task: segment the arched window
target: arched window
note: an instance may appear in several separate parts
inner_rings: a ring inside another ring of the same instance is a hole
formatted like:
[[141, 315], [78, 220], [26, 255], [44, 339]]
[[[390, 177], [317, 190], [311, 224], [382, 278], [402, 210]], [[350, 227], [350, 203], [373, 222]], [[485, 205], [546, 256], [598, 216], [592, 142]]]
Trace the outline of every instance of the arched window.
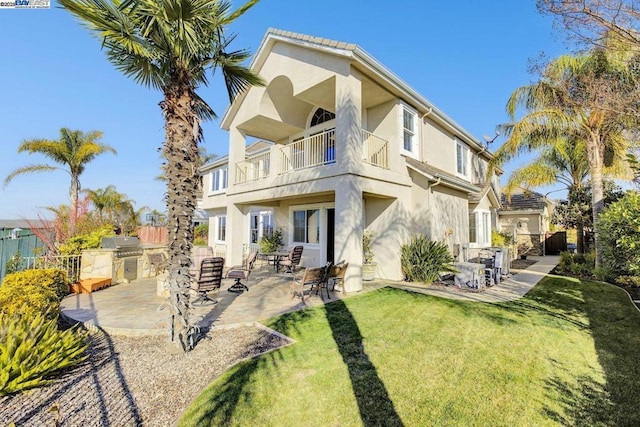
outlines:
[[335, 114], [326, 110], [322, 108], [318, 108], [311, 119], [310, 126], [311, 127], [315, 126], [328, 121], [331, 120], [335, 119]]

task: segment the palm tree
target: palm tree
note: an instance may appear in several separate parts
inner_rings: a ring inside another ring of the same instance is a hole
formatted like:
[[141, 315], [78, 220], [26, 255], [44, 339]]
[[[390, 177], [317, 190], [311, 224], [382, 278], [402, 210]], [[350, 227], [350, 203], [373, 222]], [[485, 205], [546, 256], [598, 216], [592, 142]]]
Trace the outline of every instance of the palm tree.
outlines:
[[[583, 55], [574, 56], [568, 55], [562, 56], [551, 62], [544, 71], [541, 80], [530, 85], [518, 88], [512, 94], [507, 104], [507, 111], [513, 121], [519, 107], [524, 107], [526, 114], [516, 122], [503, 126], [507, 139], [497, 152], [493, 162], [499, 164], [521, 153], [552, 145], [554, 141], [563, 138], [575, 139], [584, 143], [592, 189], [592, 206], [594, 221], [602, 210], [604, 197], [603, 177], [606, 166], [612, 166], [618, 161], [622, 164], [630, 146], [626, 130], [635, 128], [638, 124], [638, 118], [617, 113], [602, 101], [608, 98], [603, 95], [603, 91], [632, 90], [634, 78], [621, 62], [609, 59], [604, 51], [597, 50]], [[601, 259], [596, 234], [596, 265], [600, 266]]]
[[215, 117], [215, 113], [196, 92], [199, 86], [208, 86], [208, 71], [221, 70], [230, 100], [250, 86], [262, 83], [261, 79], [242, 64], [250, 57], [249, 51], [227, 51], [235, 36], [226, 35], [226, 27], [253, 6], [258, 0], [251, 0], [233, 12], [229, 1], [222, 0], [59, 0], [62, 6], [77, 17], [100, 40], [109, 61], [119, 70], [139, 83], [162, 91], [164, 98], [160, 104], [165, 120], [165, 139], [162, 156], [167, 160], [164, 170], [167, 181], [166, 201], [168, 216], [168, 248], [171, 266], [171, 282], [170, 305], [172, 311], [170, 337], [186, 351], [192, 344], [196, 330], [189, 322], [190, 300], [190, 277], [188, 273], [193, 242], [193, 226], [192, 219], [195, 208], [199, 182], [199, 143], [202, 139], [201, 121]]
[[102, 132], [96, 131], [86, 133], [61, 127], [59, 140], [35, 139], [23, 141], [18, 148], [18, 152], [38, 153], [42, 154], [61, 166], [54, 166], [47, 164], [39, 164], [26, 166], [16, 169], [6, 177], [4, 182], [5, 186], [19, 175], [36, 172], [51, 171], [60, 169], [65, 171], [70, 175], [71, 181], [69, 191], [71, 203], [71, 211], [69, 217], [71, 237], [75, 234], [75, 227], [78, 214], [78, 196], [81, 189], [80, 176], [89, 162], [99, 155], [108, 152], [117, 154], [116, 150], [110, 146], [97, 141], [103, 137]]
[[84, 191], [96, 210], [101, 224], [108, 223], [120, 229], [121, 234], [128, 234], [134, 231], [137, 225], [139, 216], [148, 208], [145, 206], [137, 210], [134, 209], [135, 202], [127, 197], [126, 194], [118, 192], [115, 186], [110, 185], [105, 188], [96, 190], [86, 189]]
[[[505, 188], [507, 199], [518, 188], [527, 189], [546, 186], [560, 183], [571, 192], [583, 187], [588, 176], [589, 168], [585, 154], [585, 148], [583, 142], [562, 138], [543, 148], [538, 156], [526, 165], [512, 172]], [[584, 253], [584, 232], [582, 223], [578, 220], [577, 229], [577, 248], [579, 253]]]

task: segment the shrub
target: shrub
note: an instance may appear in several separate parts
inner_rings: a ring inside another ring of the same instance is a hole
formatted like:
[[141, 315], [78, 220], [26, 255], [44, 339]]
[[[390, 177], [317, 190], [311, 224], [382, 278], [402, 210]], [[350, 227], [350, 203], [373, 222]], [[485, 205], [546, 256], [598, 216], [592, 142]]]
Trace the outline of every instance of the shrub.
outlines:
[[507, 247], [513, 243], [513, 234], [506, 232], [500, 232], [492, 229], [491, 236], [491, 242], [492, 246], [497, 247]]
[[640, 286], [640, 276], [618, 276], [615, 280], [616, 284], [625, 287], [639, 288]]
[[6, 269], [5, 268], [6, 274], [11, 274], [19, 271], [23, 269], [23, 261], [19, 249], [13, 256], [8, 259], [5, 265]]
[[20, 311], [33, 316], [39, 313], [51, 312], [54, 317], [59, 309], [61, 299], [70, 292], [69, 283], [65, 272], [57, 269], [32, 269], [10, 274], [5, 277], [0, 288], [0, 313], [12, 315]]
[[89, 233], [74, 236], [66, 240], [58, 249], [58, 250], [61, 255], [77, 255], [81, 254], [82, 250], [99, 248], [101, 245], [101, 238], [111, 236], [114, 234], [114, 228], [110, 225], [105, 225], [98, 229]]
[[86, 359], [85, 350], [87, 346], [85, 342], [85, 334], [73, 329], [62, 331], [57, 328], [57, 316], [52, 317], [47, 313], [41, 313], [32, 317], [26, 314], [24, 310], [20, 310], [18, 315], [0, 314], [0, 396], [11, 394], [24, 390], [45, 385], [51, 382], [51, 375], [62, 369], [76, 365]]
[[[591, 252], [587, 254], [576, 254], [568, 252], [562, 252], [560, 255], [560, 259], [557, 267], [557, 271], [565, 274], [580, 277], [592, 277], [597, 273], [594, 271], [595, 265], [595, 253]], [[607, 279], [600, 278], [599, 280], [612, 280], [611, 269], [603, 269], [598, 271], [598, 274], [602, 277], [607, 276]]]
[[208, 246], [208, 237], [209, 225], [205, 223], [206, 224], [201, 224], [197, 225], [194, 229], [194, 246]]
[[402, 246], [401, 251], [401, 268], [406, 280], [426, 283], [430, 283], [434, 281], [438, 278], [438, 274], [443, 271], [455, 271], [452, 264], [454, 260], [446, 243], [440, 242], [432, 241], [423, 235], [417, 235], [409, 243]]
[[374, 236], [373, 232], [367, 231], [363, 233], [362, 250], [363, 248], [363, 264], [374, 264], [374, 255], [371, 244]]
[[640, 275], [640, 193], [629, 191], [623, 197], [606, 207], [600, 215], [596, 223], [600, 245], [602, 252], [603, 264], [622, 275]]
[[593, 273], [594, 277], [598, 280], [606, 282], [613, 283], [615, 279], [615, 275], [613, 271], [608, 267], [598, 267], [594, 268]]
[[281, 248], [283, 244], [283, 240], [282, 231], [278, 229], [270, 233], [265, 234], [259, 241], [259, 245], [261, 253], [272, 253], [277, 251]]

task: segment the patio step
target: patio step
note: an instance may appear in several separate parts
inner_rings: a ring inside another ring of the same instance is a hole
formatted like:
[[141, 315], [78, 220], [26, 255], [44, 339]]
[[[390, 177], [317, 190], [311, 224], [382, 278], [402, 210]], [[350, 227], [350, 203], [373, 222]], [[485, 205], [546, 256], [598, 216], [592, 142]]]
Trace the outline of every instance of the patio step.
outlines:
[[77, 294], [82, 293], [89, 293], [111, 286], [111, 278], [91, 278], [87, 279], [82, 279], [78, 282], [71, 285], [72, 292]]

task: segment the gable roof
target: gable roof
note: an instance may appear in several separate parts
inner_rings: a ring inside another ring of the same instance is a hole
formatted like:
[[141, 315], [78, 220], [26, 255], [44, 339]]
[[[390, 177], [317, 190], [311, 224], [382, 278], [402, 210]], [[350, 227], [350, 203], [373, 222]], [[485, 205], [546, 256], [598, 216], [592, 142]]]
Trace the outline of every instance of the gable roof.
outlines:
[[502, 207], [499, 211], [520, 211], [527, 210], [531, 211], [535, 210], [539, 211], [543, 211], [547, 205], [545, 196], [539, 193], [531, 191], [519, 194], [512, 194], [509, 201], [506, 195], [502, 194], [501, 199]]
[[[447, 128], [455, 135], [469, 145], [478, 150], [480, 154], [489, 159], [493, 158], [493, 154], [476, 138], [417, 91], [363, 49], [356, 44], [344, 42], [271, 28], [269, 28], [260, 45], [250, 65], [250, 69], [259, 69], [266, 60], [273, 45], [278, 42], [288, 43], [348, 58], [377, 79], [394, 88], [395, 95], [409, 102], [423, 114], [427, 115], [439, 124]], [[246, 95], [247, 90], [239, 95], [233, 103], [227, 108], [220, 122], [223, 129], [228, 130], [232, 119]]]

